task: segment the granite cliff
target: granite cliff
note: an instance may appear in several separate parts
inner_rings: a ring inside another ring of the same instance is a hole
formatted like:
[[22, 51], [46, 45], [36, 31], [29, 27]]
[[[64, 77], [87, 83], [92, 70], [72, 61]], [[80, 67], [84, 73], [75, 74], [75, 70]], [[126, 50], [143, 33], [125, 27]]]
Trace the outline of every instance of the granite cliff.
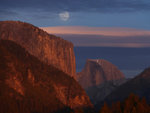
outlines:
[[72, 111], [80, 113], [79, 111], [82, 111], [88, 108], [92, 108], [92, 105], [88, 97], [85, 92], [77, 82], [71, 77], [62, 71], [50, 65], [45, 64], [35, 57], [31, 55], [23, 48], [12, 41], [6, 40], [2, 40], [1, 38], [0, 43], [0, 112], [3, 113], [53, 113], [58, 112], [63, 113], [69, 113]]
[[76, 72], [75, 68], [75, 58], [74, 54], [73, 45], [72, 43], [62, 39], [53, 35], [50, 35], [46, 32], [40, 29], [39, 28], [27, 23], [16, 21], [1, 21], [0, 24], [0, 39], [10, 40], [15, 42], [20, 45], [24, 48], [32, 55], [36, 56], [37, 58], [45, 63], [50, 64], [63, 71], [69, 75], [75, 78], [76, 78], [75, 73]]
[[81, 86], [85, 89], [93, 104], [96, 105], [97, 103], [98, 102], [103, 101], [105, 98], [107, 96], [114, 90], [119, 86], [125, 82], [126, 82], [125, 78], [122, 72], [120, 72], [118, 68], [116, 66], [109, 62], [105, 60], [99, 59], [95, 60], [91, 59], [87, 60], [87, 61], [83, 70], [77, 74], [77, 79]]
[[111, 82], [121, 80], [125, 78], [123, 74], [116, 66], [109, 62], [105, 60], [101, 59], [88, 59], [83, 70], [81, 72], [77, 73], [77, 79], [79, 83], [80, 83], [82, 87], [86, 89], [87, 88], [95, 86], [97, 86], [103, 83], [113, 81]]

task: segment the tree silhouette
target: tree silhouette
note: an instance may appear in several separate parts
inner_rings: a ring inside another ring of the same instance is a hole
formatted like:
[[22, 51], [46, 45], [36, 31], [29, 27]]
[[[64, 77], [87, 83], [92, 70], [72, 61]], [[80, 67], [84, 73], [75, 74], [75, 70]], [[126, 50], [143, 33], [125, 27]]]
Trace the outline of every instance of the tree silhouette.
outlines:
[[140, 99], [139, 96], [132, 94], [130, 94], [129, 97], [122, 102], [120, 102], [112, 103], [111, 107], [109, 108], [105, 102], [102, 108], [101, 107], [100, 113], [150, 113], [150, 106], [146, 103], [146, 99], [144, 97]]

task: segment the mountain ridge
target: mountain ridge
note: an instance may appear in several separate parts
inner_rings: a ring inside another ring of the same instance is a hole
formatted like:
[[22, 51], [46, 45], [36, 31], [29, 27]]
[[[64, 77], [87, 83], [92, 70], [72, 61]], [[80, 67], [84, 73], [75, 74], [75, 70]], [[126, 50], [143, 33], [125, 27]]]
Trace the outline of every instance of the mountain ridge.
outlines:
[[[121, 101], [122, 101], [126, 98], [132, 93], [139, 96], [140, 97], [145, 97], [148, 103], [150, 103], [150, 90], [149, 92], [150, 86], [150, 68], [148, 68], [146, 69], [138, 75], [135, 77], [131, 79], [125, 83], [121, 85], [107, 96], [104, 100], [105, 101], [109, 104], [112, 102]], [[99, 102], [96, 106], [97, 108], [102, 105], [103, 102]]]
[[103, 101], [106, 96], [107, 96], [120, 85], [127, 81], [126, 80], [122, 72], [114, 65], [108, 61], [103, 59], [88, 59], [86, 62], [85, 66], [81, 72], [77, 73], [77, 79], [80, 84], [85, 90], [90, 98], [93, 104], [96, 105], [98, 101]]
[[28, 23], [17, 21], [0, 21], [0, 37], [1, 39], [10, 40], [15, 42], [25, 48], [30, 54], [35, 56], [39, 59], [45, 63], [50, 64], [60, 69], [71, 76], [73, 76], [76, 80], [75, 71], [76, 73], [75, 61], [75, 57], [72, 43], [65, 40], [59, 37], [57, 37], [53, 35], [51, 35], [35, 26]]
[[60, 110], [65, 110], [64, 112], [70, 112], [65, 109], [79, 110], [83, 110], [87, 108], [92, 108], [92, 105], [88, 97], [85, 92], [81, 87], [74, 79], [63, 72], [63, 71], [59, 70], [51, 65], [48, 65], [40, 61], [36, 57], [31, 55], [23, 48], [12, 41], [0, 39], [0, 52], [1, 50], [0, 59], [0, 95], [0, 100], [1, 106], [0, 108], [1, 112], [14, 113], [27, 113], [25, 112], [32, 113], [36, 112], [41, 113], [53, 113], [58, 111], [63, 112], [63, 111]]
[[103, 59], [88, 59], [86, 62], [86, 63], [82, 71], [78, 73], [77, 74], [77, 79], [81, 85], [82, 87], [86, 89], [86, 88], [99, 85], [105, 82], [118, 80], [122, 79], [126, 78], [125, 77], [121, 71], [119, 71], [119, 69], [114, 65], [108, 61]]

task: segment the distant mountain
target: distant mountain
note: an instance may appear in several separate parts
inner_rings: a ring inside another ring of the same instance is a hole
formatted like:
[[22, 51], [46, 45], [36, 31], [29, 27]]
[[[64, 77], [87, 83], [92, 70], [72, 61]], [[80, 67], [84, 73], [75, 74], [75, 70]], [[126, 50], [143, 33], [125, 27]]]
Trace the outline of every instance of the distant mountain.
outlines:
[[65, 113], [69, 112], [73, 109], [76, 113], [78, 111], [82, 111], [86, 108], [91, 108], [92, 106], [88, 96], [87, 96], [85, 92], [77, 82], [71, 77], [66, 74], [62, 71], [50, 65], [43, 63], [35, 57], [29, 54], [25, 49], [11, 41], [7, 40], [2, 40], [1, 38], [0, 43], [0, 112], [3, 113], [52, 113], [56, 112]]
[[114, 65], [106, 60], [100, 59], [95, 60], [89, 59], [87, 61], [83, 70], [77, 74], [77, 79], [80, 84], [86, 91], [88, 95], [93, 103], [93, 104], [97, 104], [97, 102], [102, 101], [103, 101], [106, 96], [107, 96], [115, 89], [120, 85], [126, 81], [126, 80], [122, 72], [120, 72], [118, 68]]
[[111, 103], [117, 101], [121, 101], [128, 97], [130, 93], [133, 93], [141, 97], [145, 97], [149, 104], [150, 102], [150, 68], [145, 69], [141, 74], [140, 74], [134, 78], [125, 83], [120, 86], [115, 90], [108, 96], [105, 99], [106, 102]]
[[90, 87], [97, 86], [103, 83], [113, 81], [111, 82], [118, 80], [116, 81], [121, 80], [125, 78], [122, 72], [120, 72], [120, 71], [116, 66], [109, 62], [105, 60], [101, 59], [95, 59], [97, 60], [88, 59], [86, 63], [84, 68], [81, 72], [77, 73], [77, 79], [81, 85], [82, 87], [86, 89]]
[[36, 56], [37, 58], [45, 63], [50, 64], [63, 71], [73, 77], [76, 78], [75, 73], [76, 72], [75, 65], [75, 58], [73, 48], [73, 44], [61, 38], [57, 37], [53, 35], [50, 35], [46, 32], [40, 29], [39, 28], [27, 23], [16, 21], [0, 21], [0, 39], [10, 40], [15, 42], [20, 45], [24, 48], [32, 55]]

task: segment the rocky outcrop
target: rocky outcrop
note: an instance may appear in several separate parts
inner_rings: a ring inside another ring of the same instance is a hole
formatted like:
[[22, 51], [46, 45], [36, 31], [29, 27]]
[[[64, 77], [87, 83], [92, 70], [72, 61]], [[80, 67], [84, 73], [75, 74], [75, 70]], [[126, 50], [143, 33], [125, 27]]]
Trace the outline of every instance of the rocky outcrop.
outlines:
[[106, 82], [97, 86], [90, 87], [86, 89], [85, 89], [87, 93], [90, 98], [91, 102], [95, 105], [97, 105], [97, 103], [102, 102], [104, 101], [106, 97], [119, 87], [119, 86], [127, 81], [126, 79], [122, 79], [118, 81], [108, 82]]
[[101, 84], [106, 82], [110, 82], [111, 80], [111, 82], [120, 80], [125, 78], [123, 74], [116, 66], [109, 62], [105, 60], [101, 59], [95, 59], [97, 60], [88, 59], [86, 63], [84, 68], [81, 72], [77, 73], [77, 79], [79, 83], [80, 83], [82, 87], [86, 89], [87, 88], [100, 85]]
[[75, 66], [75, 58], [74, 54], [73, 45], [72, 43], [62, 39], [53, 35], [50, 35], [44, 31], [40, 29], [39, 28], [27, 23], [16, 21], [1, 21], [0, 24], [0, 39], [10, 40], [15, 42], [20, 45], [27, 50], [30, 54], [35, 56], [39, 59], [45, 63], [52, 65], [70, 75], [75, 78], [75, 71], [76, 73]]
[[127, 81], [125, 79], [125, 78], [122, 72], [120, 72], [118, 68], [116, 66], [109, 62], [105, 60], [99, 59], [95, 60], [89, 59], [86, 63], [84, 68], [81, 72], [77, 74], [77, 79], [81, 86], [85, 89], [93, 104], [96, 105], [97, 103], [98, 102], [103, 101], [106, 96], [107, 96], [120, 85]]
[[88, 96], [87, 96], [85, 92], [81, 87], [73, 78], [69, 76], [65, 73], [56, 68], [51, 65], [48, 65], [42, 62], [35, 57], [31, 55], [24, 49], [20, 46], [11, 41], [7, 40], [0, 40], [0, 106], [0, 111], [3, 113], [56, 113], [54, 112], [61, 113], [69, 113], [71, 109], [75, 111], [78, 110], [84, 110], [84, 108], [91, 108], [92, 106]]

